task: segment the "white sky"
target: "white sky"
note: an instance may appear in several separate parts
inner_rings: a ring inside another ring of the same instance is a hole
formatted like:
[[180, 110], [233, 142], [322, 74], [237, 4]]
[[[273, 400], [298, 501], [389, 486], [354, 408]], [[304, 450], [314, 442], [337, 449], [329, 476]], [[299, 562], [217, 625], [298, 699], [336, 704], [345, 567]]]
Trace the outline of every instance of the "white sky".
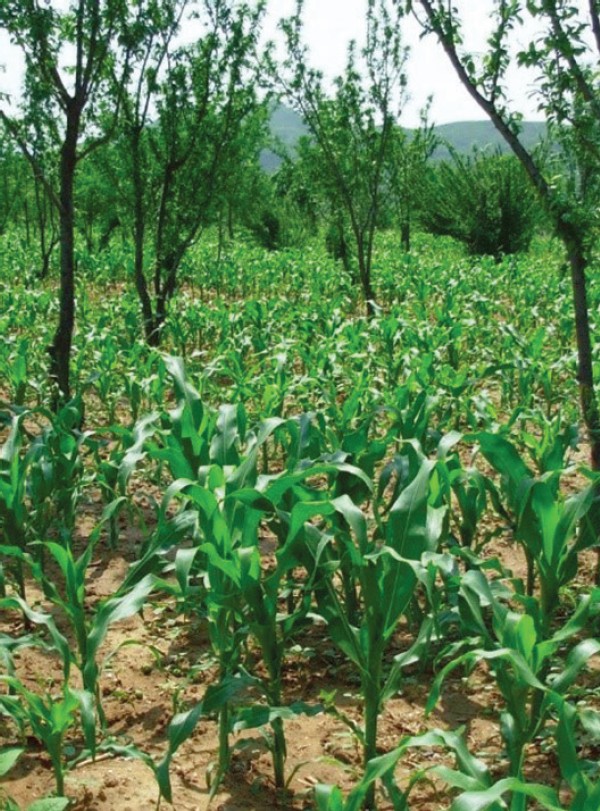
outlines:
[[[419, 124], [419, 112], [432, 94], [431, 121], [438, 124], [467, 120], [483, 120], [485, 115], [460, 84], [444, 51], [434, 36], [420, 37], [421, 29], [412, 17], [403, 21], [403, 42], [411, 49], [407, 66], [409, 99], [401, 119], [403, 126], [415, 126]], [[311, 65], [324, 71], [326, 75], [334, 76], [345, 68], [347, 42], [353, 38], [360, 44], [364, 36], [367, 0], [305, 0], [304, 23], [306, 41], [310, 49]], [[460, 8], [465, 28], [465, 44], [475, 52], [483, 50], [490, 27], [490, 12], [494, 4], [492, 0], [461, 0], [455, 4]], [[533, 75], [524, 80], [523, 71], [510, 82], [511, 99], [516, 110], [521, 111], [528, 120], [541, 119], [535, 99], [531, 97]], [[268, 36], [276, 36], [276, 20], [292, 13], [295, 7], [295, 0], [269, 0], [269, 17], [267, 22]], [[515, 31], [514, 42], [515, 48], [526, 42], [525, 36], [532, 33], [531, 25], [526, 25], [521, 33]]]
[[[464, 120], [482, 120], [485, 116], [461, 86], [444, 52], [433, 36], [419, 39], [419, 27], [412, 19], [404, 20], [404, 41], [411, 51], [407, 68], [409, 100], [401, 119], [403, 126], [416, 126], [419, 121], [419, 112], [430, 95], [434, 95], [430, 121], [438, 124]], [[344, 69], [347, 44], [353, 38], [360, 44], [364, 38], [366, 0], [305, 0], [305, 33], [311, 56], [311, 65], [324, 71], [326, 76], [333, 76]], [[489, 24], [492, 0], [462, 0], [459, 5], [463, 13], [467, 43], [476, 51], [483, 48]], [[22, 69], [19, 55], [9, 45], [5, 34], [0, 31], [0, 63], [5, 65], [5, 72], [0, 74], [0, 92], [18, 94]], [[520, 75], [510, 82], [514, 107], [523, 113], [527, 119], [540, 119], [535, 100], [531, 98], [531, 81]], [[277, 38], [277, 20], [294, 12], [295, 0], [269, 0], [269, 10], [265, 28], [266, 38]], [[185, 40], [191, 38], [192, 30], [185, 30]], [[515, 33], [516, 46], [524, 35]]]

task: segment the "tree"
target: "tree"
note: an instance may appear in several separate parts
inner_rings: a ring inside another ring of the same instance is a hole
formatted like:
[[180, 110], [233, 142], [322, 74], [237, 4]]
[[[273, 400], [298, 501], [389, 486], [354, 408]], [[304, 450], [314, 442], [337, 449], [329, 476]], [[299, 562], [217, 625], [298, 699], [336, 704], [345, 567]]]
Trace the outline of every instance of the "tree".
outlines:
[[528, 250], [539, 216], [536, 196], [521, 165], [514, 156], [499, 153], [475, 152], [468, 157], [451, 151], [452, 160], [441, 162], [431, 169], [424, 186], [425, 202], [422, 213], [422, 222], [425, 228], [435, 234], [451, 236], [464, 243], [471, 254], [478, 255], [487, 254], [499, 259], [504, 256]]
[[399, 126], [394, 129], [388, 164], [388, 197], [400, 224], [402, 243], [405, 251], [410, 253], [412, 222], [417, 209], [421, 206], [423, 199], [423, 191], [428, 163], [437, 145], [438, 141], [428, 120], [428, 110], [426, 107], [421, 116], [421, 125], [418, 129], [408, 132]]
[[[457, 4], [439, 0], [399, 0], [399, 5], [416, 15], [425, 30], [438, 37], [464, 87], [494, 124], [523, 166], [565, 247], [571, 273], [578, 358], [578, 379], [582, 417], [590, 438], [592, 468], [600, 470], [600, 415], [595, 388], [587, 284], [594, 237], [598, 224], [598, 196], [597, 179], [600, 168], [600, 91], [596, 77], [598, 56], [600, 52], [600, 1], [592, 0], [585, 4], [562, 0], [494, 0], [492, 4], [494, 24], [486, 52], [479, 59], [463, 48], [464, 33]], [[540, 26], [540, 34], [516, 55], [517, 65], [538, 71], [537, 90], [540, 107], [546, 114], [553, 135], [569, 147], [576, 162], [576, 183], [556, 182], [532, 152], [525, 147], [519, 133], [519, 116], [508, 107], [507, 70], [512, 61], [508, 40], [522, 23], [527, 14]], [[419, 10], [425, 14], [420, 20]]]
[[[18, 115], [13, 113], [6, 100], [0, 110], [0, 119], [29, 162], [37, 179], [43, 184], [59, 213], [60, 231], [60, 301], [58, 325], [50, 348], [50, 377], [56, 385], [56, 403], [70, 398], [70, 357], [75, 317], [74, 188], [77, 164], [99, 143], [92, 137], [92, 126], [97, 110], [107, 104], [117, 106], [118, 96], [104, 97], [109, 64], [117, 60], [115, 35], [126, 3], [122, 0], [74, 0], [64, 12], [42, 0], [5, 0], [0, 6], [0, 26], [6, 30], [12, 43], [21, 48], [25, 58], [25, 90]], [[53, 182], [52, 175], [35, 154], [34, 144], [41, 130], [46, 142], [53, 143], [58, 163], [58, 188]], [[87, 132], [91, 136], [80, 150], [82, 135]], [[128, 63], [128, 52], [120, 51], [121, 62]]]
[[221, 166], [216, 205], [216, 215], [218, 226], [218, 259], [220, 259], [226, 239], [234, 241], [236, 224], [253, 229], [265, 209], [265, 203], [271, 189], [271, 180], [261, 165], [261, 153], [270, 141], [269, 126], [270, 105], [266, 99], [246, 115], [237, 128], [237, 132], [227, 148], [224, 158], [228, 164]]
[[339, 212], [338, 221], [347, 218], [360, 282], [369, 317], [374, 312], [375, 296], [372, 281], [372, 262], [374, 238], [385, 184], [385, 165], [392, 141], [392, 133], [400, 110], [406, 84], [405, 66], [406, 52], [401, 43], [400, 29], [385, 0], [369, 0], [367, 11], [367, 35], [364, 49], [358, 54], [354, 42], [350, 45], [345, 73], [335, 79], [333, 96], [327, 94], [322, 74], [307, 65], [307, 49], [302, 40], [302, 0], [298, 0], [296, 14], [291, 18], [282, 22], [288, 56], [282, 70], [278, 67], [274, 73], [289, 103], [300, 112], [311, 133], [315, 146], [315, 158], [323, 187], [334, 209]]
[[[165, 0], [161, 5], [151, 4], [157, 16], [148, 36], [141, 35], [141, 45], [136, 44], [137, 69], [130, 73], [123, 102], [122, 135], [124, 167], [119, 171], [122, 201], [133, 213], [132, 224], [135, 248], [134, 275], [142, 312], [146, 338], [151, 345], [158, 345], [169, 302], [176, 291], [180, 263], [202, 228], [217, 212], [220, 186], [225, 186], [226, 173], [231, 171], [230, 154], [236, 152], [236, 143], [243, 123], [257, 107], [251, 64], [264, 11], [263, 2], [252, 7], [234, 0], [204, 0], [198, 19], [203, 24], [204, 34], [192, 45], [171, 47], [184, 10], [192, 4], [182, 0]], [[141, 19], [146, 25], [151, 17], [142, 13]]]

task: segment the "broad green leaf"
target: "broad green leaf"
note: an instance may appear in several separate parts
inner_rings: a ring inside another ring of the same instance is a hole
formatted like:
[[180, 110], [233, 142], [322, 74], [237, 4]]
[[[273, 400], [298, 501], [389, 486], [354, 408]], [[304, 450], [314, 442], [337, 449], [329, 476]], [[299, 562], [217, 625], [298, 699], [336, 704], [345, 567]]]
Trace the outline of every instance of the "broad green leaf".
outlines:
[[27, 811], [64, 811], [70, 804], [70, 799], [66, 797], [57, 797], [55, 798], [46, 798], [40, 799], [27, 806]]
[[549, 811], [564, 811], [564, 810], [555, 791], [549, 787], [538, 784], [527, 784], [515, 778], [506, 778], [498, 782], [489, 788], [479, 791], [471, 791], [463, 793], [452, 803], [451, 811], [484, 811], [494, 804], [501, 800], [506, 793], [511, 792], [524, 795], [533, 799]]
[[25, 750], [21, 747], [8, 747], [6, 748], [0, 749], [0, 777], [1, 777], [7, 774], [17, 761], [20, 756]]

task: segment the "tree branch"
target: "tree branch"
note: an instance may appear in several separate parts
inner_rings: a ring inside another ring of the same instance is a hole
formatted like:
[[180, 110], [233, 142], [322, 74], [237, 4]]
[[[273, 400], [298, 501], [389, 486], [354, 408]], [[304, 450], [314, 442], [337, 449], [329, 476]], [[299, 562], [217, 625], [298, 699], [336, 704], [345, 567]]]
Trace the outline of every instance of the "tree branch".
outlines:
[[0, 119], [13, 139], [14, 139], [32, 168], [34, 176], [44, 187], [53, 203], [60, 212], [61, 208], [61, 202], [59, 197], [46, 176], [39, 162], [28, 146], [26, 142], [20, 135], [17, 125], [8, 117], [4, 111], [0, 110]]
[[600, 55], [600, 13], [597, 0], [589, 0], [589, 8], [593, 31], [597, 49]]
[[429, 0], [418, 0], [426, 13], [433, 31], [437, 35], [461, 82], [469, 94], [490, 119], [498, 131], [511, 148], [522, 164], [535, 187], [543, 199], [549, 203], [553, 200], [551, 190], [531, 154], [525, 147], [498, 109], [495, 103], [483, 95], [468, 73], [458, 54], [453, 35], [455, 28], [454, 24], [445, 27], [438, 14]]
[[577, 87], [582, 97], [592, 108], [596, 117], [600, 120], [600, 104], [592, 87], [587, 80], [583, 71], [577, 60], [573, 51], [570, 47], [560, 48], [560, 41], [569, 41], [569, 38], [561, 23], [558, 12], [554, 3], [552, 3], [553, 8], [548, 8], [546, 12], [550, 18], [550, 22], [556, 38], [556, 51], [567, 63], [574, 79]]

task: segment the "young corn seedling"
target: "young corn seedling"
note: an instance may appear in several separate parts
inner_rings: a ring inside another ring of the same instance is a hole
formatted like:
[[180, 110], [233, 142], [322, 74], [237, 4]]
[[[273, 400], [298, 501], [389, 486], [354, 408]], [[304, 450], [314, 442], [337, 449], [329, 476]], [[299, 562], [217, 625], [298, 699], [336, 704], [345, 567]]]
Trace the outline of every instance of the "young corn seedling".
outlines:
[[30, 354], [29, 340], [20, 340], [16, 352], [12, 353], [5, 365], [4, 371], [6, 375], [6, 379], [10, 382], [12, 390], [11, 397], [13, 405], [18, 406], [23, 406], [29, 383], [28, 366], [27, 361]]
[[[239, 578], [238, 586], [244, 601], [243, 615], [250, 633], [258, 641], [268, 678], [256, 679], [267, 702], [267, 708], [256, 706], [242, 709], [236, 716], [235, 729], [242, 729], [265, 724], [267, 720], [272, 728], [273, 738], [271, 746], [276, 788], [281, 791], [286, 787], [285, 773], [286, 745], [284, 731], [284, 716], [294, 718], [297, 714], [320, 712], [320, 707], [312, 708], [302, 703], [286, 708], [287, 712], [282, 711], [283, 700], [282, 685], [284, 659], [288, 643], [291, 637], [306, 620], [310, 605], [310, 586], [300, 586], [301, 595], [291, 612], [283, 612], [281, 602], [284, 588], [291, 589], [290, 575], [295, 565], [293, 559], [286, 556], [285, 546], [278, 552], [275, 571], [266, 572], [257, 546], [246, 546], [237, 550], [236, 561]], [[256, 493], [256, 504], [262, 503], [264, 497]], [[282, 485], [282, 478], [276, 483]]]
[[[408, 811], [410, 795], [417, 783], [430, 779], [430, 775], [436, 776], [452, 787], [471, 789], [471, 797], [474, 792], [482, 794], [494, 787], [493, 779], [486, 765], [469, 752], [461, 730], [457, 732], [435, 729], [419, 735], [405, 737], [394, 750], [370, 760], [362, 778], [345, 799], [338, 787], [321, 785], [315, 789], [315, 800], [318, 811], [360, 811], [370, 788], [376, 780], [380, 780], [394, 811]], [[421, 748], [430, 749], [438, 748], [454, 755], [456, 762], [455, 770], [445, 766], [428, 766], [413, 772], [404, 791], [399, 788], [394, 777], [395, 767], [402, 757], [412, 750]], [[461, 808], [465, 811], [474, 807], [461, 805], [461, 796], [452, 805], [453, 811]], [[494, 802], [492, 811], [507, 807]], [[544, 787], [539, 787], [544, 792]]]
[[[236, 499], [237, 493], [253, 486], [256, 481], [259, 448], [283, 421], [276, 418], [267, 421], [254, 432], [247, 435], [244, 412], [235, 406], [222, 406], [216, 416], [203, 407], [198, 393], [187, 380], [180, 360], [167, 357], [165, 362], [175, 382], [178, 405], [163, 421], [162, 447], [151, 447], [150, 456], [166, 462], [175, 480], [165, 495], [169, 501], [177, 496], [184, 499], [182, 513], [197, 517], [196, 540], [200, 555], [193, 555], [204, 573], [208, 588], [203, 592], [211, 645], [219, 663], [219, 676], [221, 682], [235, 675], [240, 665], [241, 646], [247, 635], [242, 622], [242, 594], [240, 588], [238, 547], [256, 547], [261, 511], [252, 509]], [[229, 737], [231, 727], [230, 706], [225, 702], [219, 709], [219, 746], [218, 781], [228, 768], [230, 758]], [[241, 440], [245, 440], [245, 458], [240, 453]]]
[[[65, 797], [47, 797], [35, 801], [27, 806], [26, 811], [64, 811], [70, 803], [69, 799]], [[21, 747], [8, 747], [0, 750], [0, 778], [4, 777], [8, 774], [19, 758], [26, 750]], [[14, 799], [4, 792], [0, 786], [0, 805], [4, 811], [20, 811], [20, 808]]]
[[567, 465], [567, 454], [576, 447], [579, 440], [579, 432], [577, 424], [565, 424], [560, 414], [553, 419], [546, 418], [541, 411], [537, 411], [523, 412], [519, 415], [517, 423], [519, 430], [518, 439], [526, 448], [537, 470], [539, 476], [556, 471], [563, 471]]
[[[470, 570], [461, 577], [459, 592], [459, 614], [464, 638], [480, 640], [481, 647], [460, 652], [472, 643], [465, 641], [451, 647], [452, 660], [441, 670], [434, 682], [427, 704], [427, 713], [431, 712], [438, 701], [442, 685], [447, 676], [458, 667], [485, 661], [492, 672], [505, 701], [505, 708], [501, 714], [500, 725], [510, 764], [510, 777], [522, 781], [525, 748], [541, 731], [546, 721], [550, 705], [549, 692], [565, 695], [589, 659], [600, 652], [600, 642], [594, 639], [585, 639], [572, 648], [560, 671], [550, 675], [550, 665], [567, 640], [585, 631], [591, 615], [597, 614], [600, 603], [600, 591], [596, 590], [582, 601], [572, 617], [552, 637], [548, 638], [540, 606], [535, 599], [519, 595], [491, 584], [481, 572]], [[511, 811], [523, 811], [526, 806], [525, 795], [519, 794], [512, 800]], [[504, 600], [516, 599], [524, 603], [525, 613], [519, 613], [506, 607]], [[491, 611], [491, 631], [485, 615]]]
[[558, 490], [558, 477], [561, 471], [539, 478], [535, 478], [512, 444], [503, 437], [492, 434], [479, 434], [474, 437], [479, 443], [482, 454], [502, 475], [509, 505], [514, 515], [516, 537], [523, 546], [528, 564], [527, 593], [533, 594], [534, 574], [538, 574], [541, 593], [541, 608], [546, 633], [549, 632], [551, 620], [560, 603], [559, 596], [560, 589], [571, 581], [577, 573], [579, 552], [584, 548], [597, 544], [597, 532], [586, 530], [585, 524], [588, 513], [596, 507], [597, 489], [593, 484], [565, 500]]
[[[95, 481], [99, 486], [106, 508], [110, 510], [108, 521], [108, 542], [111, 549], [116, 549], [118, 538], [118, 515], [127, 502], [127, 488], [129, 480], [137, 465], [146, 455], [145, 446], [156, 430], [157, 413], [152, 413], [139, 420], [132, 429], [116, 427], [111, 429], [111, 433], [119, 437], [120, 443], [109, 451], [108, 457], [100, 452], [103, 447], [102, 441], [94, 443], [95, 463]], [[88, 439], [88, 446], [93, 443]]]
[[95, 745], [95, 722], [93, 697], [84, 690], [75, 690], [64, 684], [60, 695], [43, 697], [27, 689], [18, 678], [7, 676], [0, 676], [0, 683], [4, 684], [11, 690], [10, 694], [0, 695], [0, 709], [21, 728], [29, 727], [33, 736], [43, 744], [51, 760], [58, 797], [63, 797], [65, 790], [64, 780], [65, 776], [64, 747], [66, 733], [76, 724], [78, 714], [81, 714], [82, 724], [87, 746], [93, 754]]
[[55, 542], [45, 542], [44, 546], [57, 565], [64, 581], [60, 587], [48, 577], [38, 562], [27, 556], [32, 574], [42, 587], [46, 596], [68, 624], [73, 634], [74, 644], [68, 642], [49, 615], [32, 610], [20, 597], [6, 598], [0, 601], [0, 608], [19, 608], [31, 624], [44, 627], [49, 631], [54, 649], [60, 654], [66, 679], [73, 664], [80, 671], [84, 690], [93, 697], [102, 726], [104, 726], [104, 716], [100, 699], [99, 678], [102, 669], [97, 656], [111, 624], [134, 615], [140, 610], [154, 586], [154, 577], [139, 574], [136, 583], [135, 572], [129, 575], [127, 587], [119, 589], [116, 594], [104, 601], [92, 612], [86, 602], [86, 576], [98, 535], [92, 538], [82, 555], [76, 559], [70, 545], [64, 546]]
[[[499, 495], [492, 481], [474, 467], [463, 467], [459, 454], [451, 450], [463, 438], [459, 432], [452, 432], [444, 437], [438, 447], [438, 458], [432, 486], [437, 495], [436, 501], [447, 504], [449, 523], [458, 524], [458, 532], [452, 534], [456, 542], [463, 550], [472, 551], [477, 555], [481, 550], [483, 542], [474, 548], [480, 522], [488, 507], [488, 502], [492, 503], [498, 512], [503, 512]], [[456, 504], [458, 505], [458, 516], [451, 522]]]
[[[21, 452], [22, 424], [26, 414], [13, 417], [8, 437], [0, 449], [0, 539], [1, 543], [0, 552], [3, 560], [12, 564], [8, 569], [14, 569], [14, 576], [18, 593], [24, 600], [25, 596], [25, 583], [23, 567], [23, 558], [30, 535], [30, 513], [26, 498], [27, 484], [27, 476], [30, 459]], [[0, 565], [0, 596], [6, 596], [6, 564], [2, 561]]]
[[[31, 480], [31, 497], [37, 511], [42, 515], [43, 529], [55, 525], [60, 537], [64, 543], [69, 543], [75, 522], [76, 509], [80, 501], [85, 482], [82, 452], [82, 447], [91, 433], [84, 433], [79, 430], [82, 418], [82, 401], [73, 400], [56, 414], [44, 409], [37, 409], [36, 413], [48, 420], [48, 424], [32, 442], [29, 452], [31, 459], [32, 470], [36, 471]], [[43, 512], [46, 504], [50, 504], [52, 518], [48, 519]]]
[[[427, 634], [420, 635], [409, 651], [396, 657], [395, 664], [387, 676], [384, 671], [384, 657], [398, 624], [409, 608], [419, 580], [431, 589], [437, 568], [421, 564], [422, 556], [436, 551], [441, 538], [444, 508], [436, 510], [429, 505], [430, 479], [434, 463], [424, 458], [417, 444], [407, 443], [402, 450], [405, 474], [401, 489], [384, 519], [378, 515], [378, 531], [369, 539], [367, 516], [346, 496], [313, 502], [300, 502], [291, 510], [289, 536], [286, 544], [291, 555], [308, 570], [313, 582], [319, 612], [326, 622], [331, 639], [357, 667], [360, 677], [364, 708], [364, 729], [362, 736], [364, 770], [377, 753], [377, 734], [379, 718], [386, 700], [396, 692], [401, 681], [403, 667], [415, 659], [426, 644]], [[352, 564], [362, 604], [360, 626], [353, 626], [349, 621], [347, 607], [337, 588], [335, 574], [340, 566], [332, 531], [321, 531], [308, 521], [319, 516], [325, 518], [338, 536], [336, 546], [341, 546]], [[375, 785], [370, 785], [365, 796], [364, 808], [375, 809]]]
[[578, 727], [582, 727], [592, 740], [597, 740], [600, 726], [600, 715], [592, 710], [578, 710], [575, 706], [556, 693], [550, 693], [549, 700], [557, 714], [557, 722], [555, 734], [557, 756], [562, 776], [570, 788], [572, 795], [569, 806], [570, 811], [593, 811], [600, 806], [600, 783], [597, 772], [597, 762], [582, 759], [577, 733]]

